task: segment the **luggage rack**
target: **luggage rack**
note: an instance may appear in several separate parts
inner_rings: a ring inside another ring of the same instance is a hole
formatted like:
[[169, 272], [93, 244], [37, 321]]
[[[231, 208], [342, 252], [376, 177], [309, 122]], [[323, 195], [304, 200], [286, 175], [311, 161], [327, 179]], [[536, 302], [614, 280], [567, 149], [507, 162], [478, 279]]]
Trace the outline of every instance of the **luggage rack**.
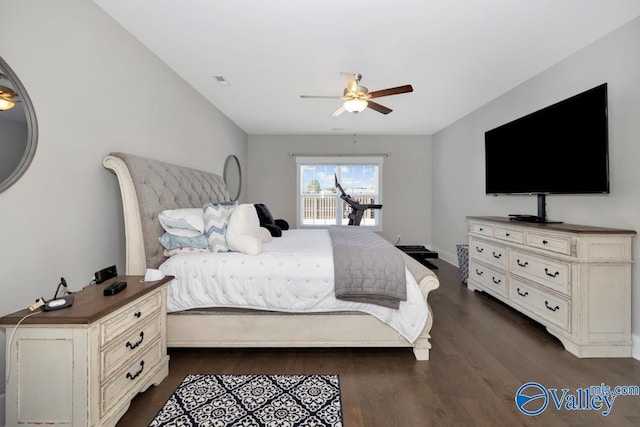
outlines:
[[438, 259], [438, 253], [427, 249], [423, 246], [415, 245], [396, 245], [396, 247], [408, 255], [415, 259], [428, 268], [433, 270], [439, 268], [434, 264], [427, 260], [429, 259]]

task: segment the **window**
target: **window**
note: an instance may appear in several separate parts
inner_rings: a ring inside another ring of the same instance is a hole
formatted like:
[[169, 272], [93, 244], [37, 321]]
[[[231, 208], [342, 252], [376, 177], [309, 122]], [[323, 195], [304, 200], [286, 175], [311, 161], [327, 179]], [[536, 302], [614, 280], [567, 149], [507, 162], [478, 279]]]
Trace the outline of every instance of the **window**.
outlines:
[[[297, 157], [298, 180], [297, 189], [297, 221], [298, 227], [320, 227], [332, 225], [347, 225], [349, 221], [348, 216], [352, 209], [340, 198], [340, 193], [335, 184], [335, 177], [348, 195], [357, 201], [364, 204], [382, 204], [382, 168], [383, 158], [379, 156], [369, 156], [365, 157]], [[373, 228], [378, 231], [382, 230], [381, 210], [367, 209], [359, 225]]]

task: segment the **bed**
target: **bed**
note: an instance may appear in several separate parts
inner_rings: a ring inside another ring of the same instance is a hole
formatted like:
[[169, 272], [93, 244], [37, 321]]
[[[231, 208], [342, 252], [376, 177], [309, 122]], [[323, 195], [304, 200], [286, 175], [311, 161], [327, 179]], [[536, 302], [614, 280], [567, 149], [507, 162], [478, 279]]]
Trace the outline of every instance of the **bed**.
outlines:
[[[405, 347], [412, 348], [416, 360], [428, 360], [431, 346], [429, 333], [433, 324], [433, 313], [427, 299], [430, 292], [440, 285], [433, 272], [402, 252], [407, 272], [407, 283], [413, 282], [425, 312], [416, 333], [399, 330], [397, 326], [390, 326], [387, 317], [393, 317], [373, 308], [362, 311], [345, 311], [338, 305], [319, 312], [308, 312], [260, 310], [258, 306], [228, 307], [211, 309], [195, 308], [170, 312], [167, 317], [167, 343], [169, 347]], [[179, 257], [204, 257], [218, 254], [183, 254], [167, 259], [163, 253], [164, 249], [158, 240], [164, 231], [156, 217], [160, 212], [170, 209], [202, 207], [206, 203], [226, 203], [232, 201], [220, 175], [124, 153], [112, 153], [104, 159], [103, 165], [117, 176], [122, 199], [126, 242], [126, 275], [144, 275], [147, 268], [171, 269], [170, 263], [178, 264]], [[315, 230], [290, 230], [287, 239], [265, 245], [271, 249], [264, 252], [266, 257], [287, 240], [293, 240], [302, 233]], [[170, 287], [177, 288], [184, 275], [178, 270], [167, 270], [177, 277]], [[259, 282], [261, 277], [257, 276], [253, 280]]]

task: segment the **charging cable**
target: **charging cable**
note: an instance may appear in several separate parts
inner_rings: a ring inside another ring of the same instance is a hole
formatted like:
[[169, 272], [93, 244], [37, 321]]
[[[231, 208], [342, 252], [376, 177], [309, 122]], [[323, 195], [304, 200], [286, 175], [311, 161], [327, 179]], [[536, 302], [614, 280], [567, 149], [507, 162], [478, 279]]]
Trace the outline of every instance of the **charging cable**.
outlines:
[[42, 310], [38, 310], [40, 311], [35, 311], [26, 315], [19, 320], [13, 330], [8, 341], [7, 342], [7, 346], [5, 351], [6, 363], [6, 368], [5, 383], [1, 384], [1, 388], [5, 388], [9, 381], [11, 369], [11, 356], [10, 351], [15, 334], [18, 328], [23, 321], [29, 317], [42, 312]]

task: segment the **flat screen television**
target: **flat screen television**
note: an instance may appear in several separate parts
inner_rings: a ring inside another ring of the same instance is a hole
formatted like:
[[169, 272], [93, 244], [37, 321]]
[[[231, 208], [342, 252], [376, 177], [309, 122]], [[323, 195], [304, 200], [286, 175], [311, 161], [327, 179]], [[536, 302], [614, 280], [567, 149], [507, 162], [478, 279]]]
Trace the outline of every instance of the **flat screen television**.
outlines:
[[523, 194], [538, 195], [538, 215], [513, 215], [517, 219], [546, 223], [545, 194], [576, 194], [609, 193], [608, 130], [607, 97], [606, 83], [485, 132], [485, 155], [486, 193], [494, 195], [505, 194]]

